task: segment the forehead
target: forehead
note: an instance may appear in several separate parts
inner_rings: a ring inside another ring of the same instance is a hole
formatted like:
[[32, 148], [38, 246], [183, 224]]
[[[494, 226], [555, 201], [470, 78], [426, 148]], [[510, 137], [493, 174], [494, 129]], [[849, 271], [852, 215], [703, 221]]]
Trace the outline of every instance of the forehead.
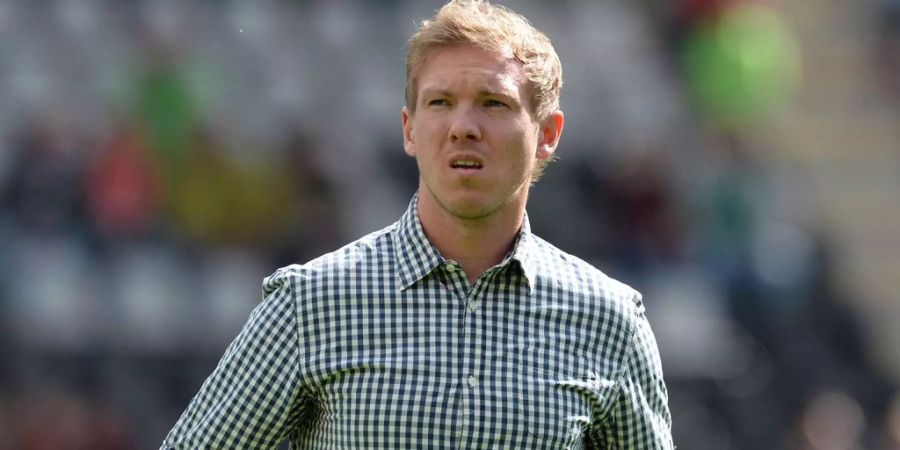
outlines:
[[427, 90], [450, 90], [471, 87], [480, 89], [503, 91], [509, 94], [519, 94], [525, 83], [524, 70], [521, 63], [510, 56], [483, 50], [471, 45], [460, 45], [434, 49], [426, 57], [419, 71], [418, 87], [421, 93]]

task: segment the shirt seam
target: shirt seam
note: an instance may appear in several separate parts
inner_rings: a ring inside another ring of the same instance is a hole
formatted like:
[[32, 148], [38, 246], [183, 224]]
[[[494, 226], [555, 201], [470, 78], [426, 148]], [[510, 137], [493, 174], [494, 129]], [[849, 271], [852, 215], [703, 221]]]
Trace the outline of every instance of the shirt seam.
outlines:
[[[623, 389], [625, 382], [625, 378], [628, 377], [630, 364], [636, 352], [637, 346], [635, 340], [638, 330], [633, 321], [629, 321], [628, 347], [626, 349], [621, 368], [617, 371], [616, 378], [616, 382], [617, 394], [614, 400], [610, 403], [610, 407], [601, 418], [601, 426], [597, 434], [602, 436], [602, 428], [608, 428], [610, 417], [614, 416], [615, 409], [617, 404], [625, 394]], [[636, 293], [632, 298], [632, 302], [639, 296]]]
[[[295, 334], [294, 340], [297, 347], [296, 354], [296, 358], [294, 370], [296, 371], [297, 381], [300, 385], [300, 392], [297, 396], [304, 395], [310, 397], [314, 396], [314, 391], [306, 385], [305, 378], [302, 372], [302, 367], [304, 366], [305, 354], [301, 338], [301, 333], [299, 327], [300, 321], [298, 315], [299, 305], [297, 299], [298, 295], [298, 291], [296, 283], [296, 277], [291, 275], [289, 280], [290, 286], [290, 290], [291, 314], [293, 322], [293, 330]], [[299, 401], [296, 397], [293, 401]]]

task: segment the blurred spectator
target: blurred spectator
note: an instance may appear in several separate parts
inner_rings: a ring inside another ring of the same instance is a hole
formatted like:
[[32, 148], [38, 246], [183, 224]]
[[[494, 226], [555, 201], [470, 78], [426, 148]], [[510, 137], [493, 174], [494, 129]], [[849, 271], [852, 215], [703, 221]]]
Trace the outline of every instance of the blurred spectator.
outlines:
[[48, 116], [40, 116], [28, 119], [14, 137], [9, 148], [13, 155], [8, 182], [0, 190], [3, 209], [12, 214], [14, 223], [28, 232], [55, 234], [81, 229], [83, 222], [83, 181], [84, 161], [81, 155], [86, 146], [82, 138], [65, 130], [61, 123]]
[[860, 450], [866, 447], [863, 442], [863, 437], [866, 424], [866, 418], [860, 405], [854, 398], [844, 392], [836, 391], [827, 391], [814, 396], [806, 407], [797, 425], [797, 435], [796, 442], [789, 447], [799, 450]]
[[653, 150], [629, 153], [617, 160], [607, 160], [584, 166], [602, 166], [602, 170], [580, 170], [580, 184], [597, 231], [603, 230], [603, 251], [617, 269], [638, 277], [646, 275], [649, 270], [674, 263], [684, 256], [683, 226], [679, 211], [682, 206], [677, 203], [671, 178], [671, 169], [664, 154]]
[[92, 163], [86, 179], [87, 190], [86, 195], [87, 210], [92, 224], [101, 236], [116, 237], [137, 237], [149, 233], [157, 224], [157, 218], [164, 199], [163, 182], [159, 165], [139, 130], [132, 126], [122, 126], [112, 134]]
[[770, 116], [773, 111], [784, 103], [797, 80], [799, 72], [799, 53], [797, 45], [782, 17], [772, 8], [759, 1], [732, 1], [727, 2], [715, 1], [690, 2], [686, 14], [699, 17], [691, 26], [684, 42], [682, 58], [687, 89], [695, 105], [708, 120], [730, 126], [751, 123]]
[[699, 233], [702, 254], [708, 263], [710, 268], [725, 285], [729, 303], [735, 318], [755, 336], [766, 326], [769, 311], [760, 291], [760, 283], [753, 266], [753, 252], [759, 241], [761, 220], [764, 213], [761, 207], [766, 200], [767, 173], [754, 153], [755, 149], [741, 138], [737, 133], [725, 130], [720, 132], [711, 143], [704, 157], [705, 168], [704, 181], [694, 193], [696, 213], [694, 227], [695, 232]]
[[138, 114], [149, 133], [150, 142], [153, 150], [159, 153], [166, 169], [175, 170], [180, 163], [193, 139], [198, 120], [193, 94], [189, 88], [177, 52], [176, 44], [155, 36], [148, 32], [144, 36], [145, 66], [141, 68], [138, 81]]
[[323, 163], [321, 153], [323, 149], [314, 135], [297, 130], [287, 139], [285, 150], [286, 155], [285, 166], [290, 183], [289, 188], [293, 204], [283, 205], [279, 213], [284, 219], [279, 235], [281, 237], [274, 252], [278, 264], [304, 263], [313, 257], [335, 249], [341, 238], [341, 218], [337, 194], [337, 187], [331, 179]]
[[17, 405], [19, 409], [16, 419], [18, 432], [13, 434], [13, 448], [24, 450], [53, 450], [63, 448], [77, 450], [127, 450], [135, 448], [134, 441], [122, 422], [122, 418], [111, 414], [108, 409], [86, 402], [81, 396], [70, 390], [46, 387], [39, 393], [32, 394]]
[[280, 230], [285, 216], [289, 217], [296, 204], [285, 165], [270, 161], [251, 159], [240, 165], [230, 155], [213, 128], [196, 129], [187, 145], [177, 175], [171, 179], [171, 210], [176, 224], [185, 235], [201, 242], [225, 244], [263, 244], [270, 243], [275, 231]]

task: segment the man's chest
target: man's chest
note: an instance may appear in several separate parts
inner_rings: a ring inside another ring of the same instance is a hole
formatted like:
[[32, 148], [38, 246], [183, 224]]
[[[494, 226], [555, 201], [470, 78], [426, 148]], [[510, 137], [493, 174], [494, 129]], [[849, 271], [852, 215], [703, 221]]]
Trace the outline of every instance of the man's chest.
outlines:
[[595, 312], [579, 308], [577, 303], [533, 294], [501, 284], [467, 292], [436, 280], [398, 294], [387, 295], [362, 291], [353, 296], [336, 297], [305, 310], [301, 316], [302, 377], [315, 407], [299, 438], [315, 446], [386, 448], [396, 447], [477, 448], [579, 448], [589, 424], [605, 413], [614, 397], [614, 367], [597, 358], [598, 329], [591, 330]]

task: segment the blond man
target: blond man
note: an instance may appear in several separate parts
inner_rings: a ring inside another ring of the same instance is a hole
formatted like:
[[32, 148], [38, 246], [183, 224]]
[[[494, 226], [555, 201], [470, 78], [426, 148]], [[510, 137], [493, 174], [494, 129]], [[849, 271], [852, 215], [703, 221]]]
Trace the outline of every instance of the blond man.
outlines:
[[419, 189], [397, 223], [305, 264], [283, 267], [263, 281], [264, 298], [165, 440], [161, 448], [274, 448], [287, 439], [294, 448], [338, 449], [459, 448], [550, 448], [673, 449], [666, 391], [656, 345], [637, 292], [532, 234], [525, 210], [529, 189], [553, 156], [563, 130], [564, 117], [558, 106], [563, 70], [549, 39], [512, 11], [480, 1], [451, 1], [421, 26], [409, 42], [406, 100], [401, 113], [404, 149], [420, 167]]

